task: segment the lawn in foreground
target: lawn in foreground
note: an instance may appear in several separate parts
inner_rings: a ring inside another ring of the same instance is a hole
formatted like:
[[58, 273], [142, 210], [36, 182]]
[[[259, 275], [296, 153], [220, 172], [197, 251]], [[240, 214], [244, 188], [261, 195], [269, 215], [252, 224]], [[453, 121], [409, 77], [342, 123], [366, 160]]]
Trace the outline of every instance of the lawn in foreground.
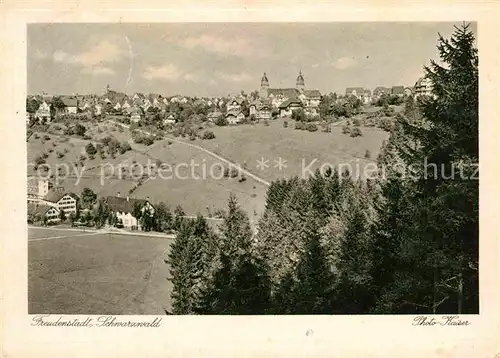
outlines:
[[[169, 280], [169, 270], [164, 261], [171, 243], [170, 239], [154, 237], [113, 234], [82, 233], [76, 237], [74, 231], [69, 237], [47, 240], [28, 241], [28, 314], [165, 314], [165, 309], [170, 310], [170, 298], [171, 284]], [[40, 239], [39, 230], [30, 228], [30, 237]], [[57, 236], [51, 231], [47, 236]]]

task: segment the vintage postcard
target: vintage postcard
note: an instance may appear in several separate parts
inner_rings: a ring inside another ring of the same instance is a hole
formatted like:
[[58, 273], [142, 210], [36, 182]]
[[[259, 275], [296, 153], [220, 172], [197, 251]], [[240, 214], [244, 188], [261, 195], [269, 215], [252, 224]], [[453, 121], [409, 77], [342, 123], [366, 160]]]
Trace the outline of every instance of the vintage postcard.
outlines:
[[417, 8], [367, 7], [362, 15], [354, 9], [320, 6], [285, 12], [274, 7], [255, 9], [206, 7], [203, 11], [124, 9], [70, 8], [66, 11], [10, 10], [6, 12], [3, 73], [2, 159], [4, 164], [2, 198], [4, 265], [3, 355], [7, 357], [128, 356], [293, 356], [316, 357], [400, 356], [493, 357], [500, 354], [498, 335], [498, 244], [495, 152], [498, 144], [498, 29], [494, 25], [499, 6], [482, 4], [439, 7], [431, 14]]

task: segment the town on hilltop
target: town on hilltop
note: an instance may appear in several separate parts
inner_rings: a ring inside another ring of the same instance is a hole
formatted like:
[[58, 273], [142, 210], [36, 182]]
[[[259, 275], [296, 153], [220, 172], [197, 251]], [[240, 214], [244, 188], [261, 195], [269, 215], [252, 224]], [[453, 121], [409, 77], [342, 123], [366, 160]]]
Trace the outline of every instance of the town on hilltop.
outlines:
[[[222, 117], [230, 124], [244, 123], [246, 121], [265, 120], [278, 117], [291, 117], [292, 112], [302, 109], [308, 117], [314, 118], [326, 113], [320, 113], [320, 105], [325, 96], [318, 89], [307, 89], [303, 75], [300, 71], [296, 79], [295, 87], [283, 88], [272, 88], [265, 72], [261, 78], [260, 89], [247, 94], [242, 91], [237, 95], [230, 95], [223, 97], [192, 97], [180, 95], [168, 96], [155, 93], [135, 93], [131, 95], [111, 90], [108, 85], [104, 94], [71, 95], [57, 94], [50, 95], [44, 94], [32, 94], [27, 96], [27, 106], [26, 121], [35, 120], [42, 122], [50, 122], [56, 113], [75, 114], [86, 114], [96, 117], [110, 115], [118, 115], [128, 117], [129, 121], [138, 123], [148, 115], [156, 115], [166, 124], [174, 123], [188, 119], [187, 113], [182, 113], [184, 108], [191, 107], [194, 112], [213, 122]], [[425, 78], [420, 78], [413, 87], [399, 85], [390, 87], [377, 87], [372, 90], [361, 87], [347, 87], [344, 94], [331, 93], [328, 99], [331, 103], [333, 113], [335, 103], [342, 103], [350, 99], [359, 100], [364, 106], [379, 103], [385, 99], [389, 101], [392, 96], [401, 98], [411, 96], [417, 97], [431, 94], [431, 82]]]

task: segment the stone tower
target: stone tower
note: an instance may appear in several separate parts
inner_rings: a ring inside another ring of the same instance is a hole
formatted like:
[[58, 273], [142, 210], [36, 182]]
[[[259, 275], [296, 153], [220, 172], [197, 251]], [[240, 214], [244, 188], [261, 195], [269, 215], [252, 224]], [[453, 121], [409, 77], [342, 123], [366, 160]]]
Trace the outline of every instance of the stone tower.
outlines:
[[301, 92], [303, 92], [305, 88], [305, 85], [304, 78], [301, 71], [300, 71], [296, 81], [296, 88]]
[[269, 83], [266, 73], [264, 72], [261, 82], [260, 92], [259, 94], [261, 98], [267, 98], [268, 95]]

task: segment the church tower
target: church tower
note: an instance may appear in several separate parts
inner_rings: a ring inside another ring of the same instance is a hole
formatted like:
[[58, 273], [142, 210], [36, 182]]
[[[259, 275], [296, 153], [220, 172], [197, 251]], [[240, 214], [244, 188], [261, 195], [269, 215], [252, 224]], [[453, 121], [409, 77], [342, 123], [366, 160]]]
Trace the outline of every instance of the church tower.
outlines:
[[301, 92], [303, 92], [305, 88], [305, 85], [304, 78], [301, 71], [300, 71], [296, 81], [296, 88]]
[[268, 79], [265, 72], [264, 72], [261, 82], [260, 92], [259, 94], [261, 98], [267, 98], [268, 95], [269, 83]]

